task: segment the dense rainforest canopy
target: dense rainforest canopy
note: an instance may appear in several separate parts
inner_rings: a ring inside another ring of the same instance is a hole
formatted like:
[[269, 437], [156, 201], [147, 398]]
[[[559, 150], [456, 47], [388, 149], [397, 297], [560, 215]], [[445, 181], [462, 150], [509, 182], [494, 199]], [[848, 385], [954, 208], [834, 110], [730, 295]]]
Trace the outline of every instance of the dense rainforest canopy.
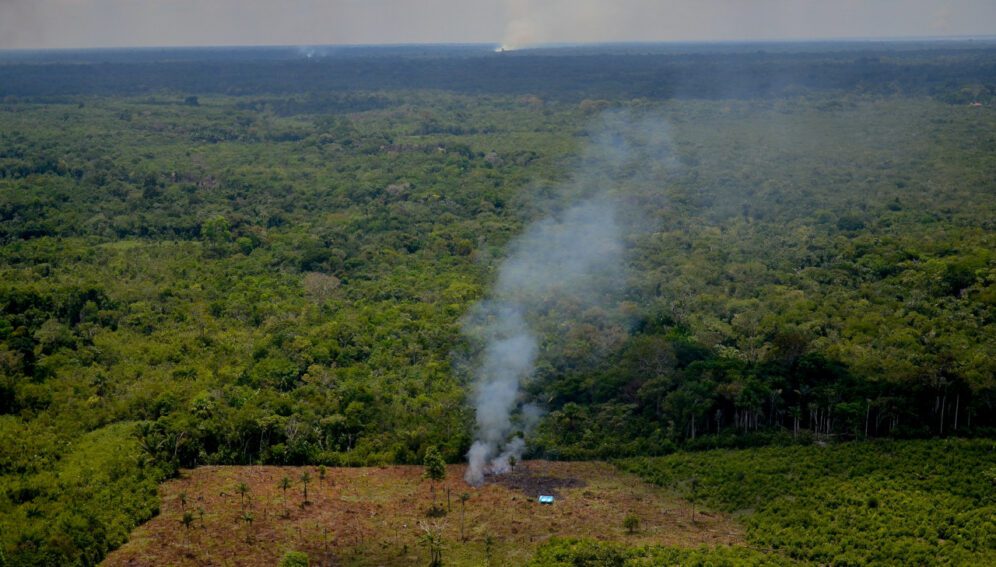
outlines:
[[599, 458], [670, 453], [673, 449], [838, 439], [991, 434], [996, 418], [996, 112], [996, 52], [988, 46], [935, 51], [920, 47], [744, 51], [485, 54], [470, 48], [406, 55], [388, 51], [311, 59], [281, 51], [59, 55], [54, 63], [34, 54], [9, 55], [0, 62], [0, 295], [0, 550], [11, 564], [93, 564], [155, 510], [155, 485], [179, 467], [210, 463], [337, 464], [419, 463], [429, 446], [458, 461], [473, 439], [473, 413], [466, 403], [474, 348], [461, 336], [461, 318], [489, 289], [509, 241], [536, 219], [555, 212], [572, 198], [551, 189], [570, 175], [601, 111], [621, 108], [656, 118], [671, 140], [667, 166], [651, 182], [617, 189], [640, 204], [651, 228], [626, 241], [626, 295], [603, 312], [574, 313], [570, 305], [530, 315], [544, 331], [538, 368], [526, 391], [547, 413], [529, 437], [531, 456]]

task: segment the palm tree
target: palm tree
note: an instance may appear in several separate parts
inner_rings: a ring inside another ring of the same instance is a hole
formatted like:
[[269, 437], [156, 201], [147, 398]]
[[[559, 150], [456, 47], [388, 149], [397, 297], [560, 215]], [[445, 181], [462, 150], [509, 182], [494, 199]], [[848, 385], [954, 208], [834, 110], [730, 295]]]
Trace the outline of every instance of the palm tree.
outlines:
[[300, 480], [303, 486], [303, 492], [304, 500], [302, 505], [309, 505], [307, 489], [312, 476], [306, 471], [300, 475]]
[[190, 511], [185, 511], [182, 517], [181, 522], [185, 528], [185, 534], [186, 542], [189, 546], [190, 540], [190, 528], [194, 520], [194, 516]]
[[248, 485], [244, 482], [240, 482], [237, 486], [236, 490], [240, 495], [241, 503], [241, 507], [244, 512], [245, 509], [245, 498], [249, 491]]
[[284, 515], [289, 517], [289, 512], [287, 508], [287, 490], [291, 487], [292, 483], [288, 476], [284, 476], [281, 480], [279, 486], [283, 492]]
[[254, 520], [253, 515], [249, 512], [244, 512], [241, 518], [246, 524], [247, 528], [246, 537], [246, 544], [251, 543], [251, 526]]

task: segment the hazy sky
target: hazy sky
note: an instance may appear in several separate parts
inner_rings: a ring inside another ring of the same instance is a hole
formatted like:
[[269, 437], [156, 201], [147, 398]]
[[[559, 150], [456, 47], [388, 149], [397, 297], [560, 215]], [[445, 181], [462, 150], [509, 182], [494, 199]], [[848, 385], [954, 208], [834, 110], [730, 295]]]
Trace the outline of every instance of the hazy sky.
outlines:
[[996, 0], [491, 0], [0, 0], [0, 48], [16, 48], [273, 44], [292, 45], [384, 43], [492, 43], [518, 46], [547, 42], [666, 41], [764, 39], [865, 38], [996, 35]]

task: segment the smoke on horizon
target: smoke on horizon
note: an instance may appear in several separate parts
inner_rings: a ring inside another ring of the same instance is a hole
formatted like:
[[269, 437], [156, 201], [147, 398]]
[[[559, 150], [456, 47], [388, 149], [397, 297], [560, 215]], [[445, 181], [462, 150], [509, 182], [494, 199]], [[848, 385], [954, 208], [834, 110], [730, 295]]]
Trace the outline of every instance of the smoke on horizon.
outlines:
[[990, 0], [894, 0], [828, 2], [824, 0], [668, 0], [501, 0], [356, 1], [352, 0], [103, 0], [0, 0], [0, 49], [238, 45], [319, 45], [501, 42], [508, 49], [551, 43], [662, 41], [711, 41], [952, 36], [992, 36], [996, 27], [996, 4]]
[[540, 417], [540, 408], [525, 401], [521, 386], [532, 378], [546, 333], [535, 322], [536, 316], [556, 306], [556, 317], [562, 325], [594, 311], [601, 317], [618, 317], [618, 305], [627, 282], [625, 251], [627, 238], [648, 228], [629, 198], [631, 190], [645, 191], [653, 173], [668, 164], [668, 126], [660, 117], [608, 111], [597, 123], [574, 175], [558, 190], [569, 203], [563, 210], [537, 221], [509, 245], [509, 252], [499, 269], [496, 283], [489, 297], [476, 304], [464, 319], [463, 332], [480, 346], [472, 398], [476, 413], [476, 439], [468, 453], [467, 482], [479, 486], [486, 474], [507, 472], [511, 456], [520, 459], [526, 448], [526, 437]]

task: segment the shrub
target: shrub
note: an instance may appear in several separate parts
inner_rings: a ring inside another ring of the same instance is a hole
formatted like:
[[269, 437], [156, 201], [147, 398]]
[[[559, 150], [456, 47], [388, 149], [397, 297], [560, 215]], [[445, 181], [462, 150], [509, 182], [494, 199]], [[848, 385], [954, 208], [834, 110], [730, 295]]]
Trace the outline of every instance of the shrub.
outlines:
[[306, 553], [297, 551], [287, 551], [282, 558], [280, 562], [280, 567], [307, 567], [309, 563], [308, 557]]
[[632, 534], [636, 532], [639, 528], [639, 518], [634, 514], [628, 514], [623, 521], [623, 526], [628, 533]]

